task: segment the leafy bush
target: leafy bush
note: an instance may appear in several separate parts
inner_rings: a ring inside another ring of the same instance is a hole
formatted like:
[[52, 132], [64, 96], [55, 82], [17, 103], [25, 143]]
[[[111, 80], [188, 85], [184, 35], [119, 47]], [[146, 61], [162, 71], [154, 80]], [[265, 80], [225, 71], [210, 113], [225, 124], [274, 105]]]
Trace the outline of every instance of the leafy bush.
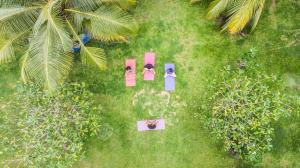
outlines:
[[14, 117], [14, 120], [6, 121], [5, 126], [1, 128], [4, 133], [0, 144], [2, 152], [9, 156], [4, 165], [13, 166], [19, 164], [28, 167], [69, 167], [76, 161], [80, 160], [85, 154], [84, 142], [88, 137], [98, 135], [99, 129], [101, 107], [93, 107], [93, 103], [91, 100], [91, 93], [86, 90], [84, 84], [76, 84], [70, 84], [60, 88], [58, 92], [52, 95], [47, 94], [36, 86], [27, 86], [19, 88], [18, 103], [16, 109], [21, 111]]
[[278, 119], [281, 115], [287, 115], [289, 109], [286, 105], [286, 101], [285, 96], [280, 93], [280, 85], [276, 76], [269, 76], [262, 73], [257, 73], [254, 75], [246, 75], [245, 71], [234, 71], [227, 67], [219, 80], [215, 80], [213, 84], [215, 88], [215, 93], [212, 97], [212, 115], [211, 126], [214, 134], [220, 139], [224, 140], [225, 150], [230, 152], [234, 156], [251, 162], [255, 162], [260, 160], [263, 152], [268, 151], [273, 147], [271, 143], [274, 130], [271, 125], [271, 122]]

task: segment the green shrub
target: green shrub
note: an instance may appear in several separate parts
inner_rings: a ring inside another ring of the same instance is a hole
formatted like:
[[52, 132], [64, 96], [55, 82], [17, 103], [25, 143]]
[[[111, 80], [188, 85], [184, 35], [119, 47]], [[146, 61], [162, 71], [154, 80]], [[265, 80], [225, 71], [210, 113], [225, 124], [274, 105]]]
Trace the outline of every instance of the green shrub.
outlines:
[[289, 108], [286, 104], [285, 96], [281, 92], [281, 86], [279, 80], [276, 76], [271, 76], [261, 73], [252, 73], [251, 75], [247, 75], [244, 71], [240, 70], [236, 71], [226, 68], [220, 79], [213, 82], [212, 86], [214, 86], [215, 92], [212, 98], [212, 119], [210, 125], [215, 135], [224, 142], [224, 148], [237, 158], [252, 162], [256, 162], [260, 160], [263, 153], [270, 150], [273, 147], [271, 143], [274, 130], [271, 125], [271, 122], [276, 120], [283, 115], [288, 115]]
[[85, 153], [84, 141], [89, 137], [98, 135], [99, 129], [101, 107], [93, 107], [93, 103], [91, 100], [91, 93], [85, 89], [85, 85], [76, 83], [63, 86], [55, 93], [50, 95], [40, 89], [36, 86], [30, 86], [20, 87], [16, 107], [19, 111], [15, 117], [9, 121], [7, 119], [5, 125], [1, 129], [3, 141], [0, 142], [2, 152], [7, 158], [4, 165], [13, 167], [19, 164], [26, 167], [69, 167], [75, 162], [81, 159]]

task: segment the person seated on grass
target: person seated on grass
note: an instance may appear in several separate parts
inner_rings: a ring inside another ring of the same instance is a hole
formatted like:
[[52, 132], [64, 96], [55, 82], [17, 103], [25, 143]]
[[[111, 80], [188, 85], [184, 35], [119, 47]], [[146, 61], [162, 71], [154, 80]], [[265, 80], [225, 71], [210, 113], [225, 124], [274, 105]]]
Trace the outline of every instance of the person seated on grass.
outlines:
[[151, 129], [155, 129], [157, 125], [158, 121], [154, 120], [147, 120], [146, 123], [148, 128]]
[[81, 48], [79, 41], [75, 41], [73, 44], [73, 52], [76, 53], [80, 52], [80, 48]]
[[167, 69], [164, 76], [165, 78], [169, 76], [172, 77], [176, 77], [176, 75], [173, 69], [172, 68], [168, 68], [170, 69]]
[[80, 48], [80, 44], [79, 41], [75, 41], [73, 44], [73, 47], [76, 48]]
[[125, 75], [133, 73], [133, 70], [131, 66], [127, 66], [125, 69]]
[[155, 74], [154, 66], [151, 64], [146, 64], [144, 67], [143, 74], [147, 71], [151, 72]]

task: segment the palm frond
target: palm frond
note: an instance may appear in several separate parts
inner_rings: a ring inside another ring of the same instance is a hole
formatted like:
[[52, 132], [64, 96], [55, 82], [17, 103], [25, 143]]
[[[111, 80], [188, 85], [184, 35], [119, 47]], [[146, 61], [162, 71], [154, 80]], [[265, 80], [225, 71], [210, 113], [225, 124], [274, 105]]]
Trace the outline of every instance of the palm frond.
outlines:
[[190, 4], [193, 4], [201, 1], [202, 0], [190, 0]]
[[57, 10], [50, 13], [49, 12], [48, 22], [51, 29], [53, 29], [54, 32], [56, 32], [59, 38], [58, 44], [59, 43], [60, 43], [64, 49], [65, 52], [70, 52], [70, 50], [72, 47], [72, 41], [69, 32], [67, 30], [65, 21], [59, 17], [59, 11]]
[[115, 4], [119, 6], [123, 9], [128, 9], [132, 6], [136, 5], [136, 0], [99, 0], [102, 2], [100, 3], [107, 4]]
[[21, 58], [20, 64], [21, 74], [21, 78], [24, 83], [28, 83], [26, 82], [29, 81], [28, 77], [29, 77], [28, 73], [26, 71], [28, 61], [29, 53], [29, 48]]
[[223, 27], [223, 29], [228, 29], [228, 31], [232, 34], [234, 34], [241, 31], [247, 24], [251, 19], [255, 10], [255, 5], [256, 5], [255, 1], [251, 1], [253, 0], [249, 1], [244, 1], [241, 3], [237, 5], [232, 7], [230, 10], [229, 15], [231, 15], [227, 22]]
[[14, 51], [12, 45], [12, 41], [10, 40], [1, 40], [0, 45], [0, 64], [3, 64], [11, 62], [15, 60], [15, 56]]
[[1, 0], [0, 2], [0, 6], [12, 6], [19, 5], [24, 6], [34, 3], [38, 3], [41, 1], [39, 0]]
[[66, 6], [69, 8], [74, 8], [79, 9], [83, 11], [92, 11], [98, 8], [99, 7], [97, 1], [98, 0], [66, 0]]
[[214, 1], [210, 3], [208, 10], [207, 16], [209, 19], [213, 19], [217, 17], [223, 12], [224, 12], [227, 7], [228, 3], [231, 0], [214, 0]]
[[39, 12], [40, 6], [34, 6], [30, 7], [14, 7], [4, 8], [0, 8], [0, 30], [2, 33], [14, 35], [24, 31], [25, 30], [32, 27], [33, 26], [35, 22]]
[[248, 25], [252, 25], [251, 31], [253, 31], [257, 24], [259, 19], [262, 12], [265, 1], [266, 0], [215, 0], [210, 3], [208, 11], [207, 16], [210, 19], [214, 19], [221, 15], [221, 14], [225, 14], [227, 19], [225, 25], [224, 23], [222, 31], [226, 30], [227, 29], [231, 34], [235, 34], [241, 31]]
[[82, 15], [78, 14], [74, 14], [71, 16], [71, 20], [77, 33], [83, 32], [83, 28], [84, 30], [83, 26], [84, 18]]
[[251, 31], [252, 32], [255, 28], [258, 22], [260, 17], [263, 10], [264, 5], [265, 1], [266, 0], [262, 0], [258, 5], [258, 9], [256, 10], [254, 15], [252, 19], [252, 23], [250, 24], [252, 24]]
[[124, 36], [135, 33], [137, 29], [137, 27], [133, 17], [127, 14], [121, 9], [117, 7], [112, 7], [102, 6], [102, 7], [98, 9], [94, 12], [85, 12], [75, 9], [66, 9], [71, 13], [80, 15], [90, 21], [88, 28], [89, 31], [93, 37], [94, 38], [105, 41], [120, 40], [124, 39], [123, 35]]
[[23, 36], [31, 30], [29, 29], [22, 32], [12, 38], [3, 38], [1, 39], [0, 48], [0, 64], [8, 63], [14, 61], [16, 59], [13, 47], [13, 42], [14, 42], [18, 39]]
[[106, 68], [106, 60], [104, 50], [100, 48], [92, 47], [86, 47], [81, 40], [81, 39], [77, 34], [77, 33], [74, 28], [71, 24], [70, 21], [67, 20], [67, 22], [69, 26], [71, 31], [72, 31], [73, 35], [77, 41], [79, 41], [81, 47], [80, 56], [81, 54], [81, 59], [84, 64], [90, 65], [94, 65], [98, 67], [102, 70]]
[[45, 88], [51, 91], [55, 89], [57, 85], [63, 82], [71, 67], [72, 63], [72, 58], [69, 54], [65, 52], [61, 44], [61, 40], [57, 32], [53, 28], [50, 23], [43, 25], [30, 41], [29, 55], [26, 59], [24, 71], [25, 71], [24, 75], [27, 75], [26, 79], [27, 78], [44, 83]]
[[106, 69], [106, 61], [105, 54], [103, 49], [94, 47], [90, 47], [82, 46], [80, 53], [81, 55], [81, 59], [84, 64], [91, 65], [93, 66], [94, 65], [102, 70]]
[[37, 32], [44, 24], [48, 24], [48, 28], [52, 29], [52, 31], [56, 33], [59, 39], [60, 40], [56, 42], [60, 44], [61, 44], [64, 49], [65, 52], [70, 52], [70, 51], [72, 47], [72, 41], [70, 36], [66, 28], [64, 20], [60, 18], [59, 13], [60, 11], [53, 5], [50, 4], [45, 6], [44, 7], [37, 20], [34, 26], [34, 32]]
[[33, 29], [34, 29], [33, 37], [30, 40], [30, 44], [29, 48], [28, 53], [23, 56], [21, 67], [21, 74], [23, 80], [30, 79], [44, 83], [45, 88], [51, 91], [53, 90], [64, 80], [70, 69], [72, 64], [72, 58], [70, 54], [70, 50], [72, 45], [72, 42], [63, 22], [59, 17], [59, 12], [55, 6], [58, 1], [49, 1], [43, 8], [41, 13]]

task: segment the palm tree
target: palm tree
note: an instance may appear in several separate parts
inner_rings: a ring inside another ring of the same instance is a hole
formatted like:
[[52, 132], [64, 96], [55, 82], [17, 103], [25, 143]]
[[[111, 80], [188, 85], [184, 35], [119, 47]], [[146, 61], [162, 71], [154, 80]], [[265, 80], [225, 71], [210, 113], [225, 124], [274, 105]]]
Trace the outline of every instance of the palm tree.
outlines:
[[[72, 47], [75, 40], [81, 45], [80, 54], [82, 62], [89, 65], [95, 65], [101, 69], [105, 69], [106, 60], [104, 52], [101, 48], [85, 46], [85, 45], [78, 34], [83, 33], [87, 33], [94, 39], [106, 42], [109, 41], [126, 41], [126, 37], [136, 32], [137, 26], [132, 16], [128, 15], [126, 11], [130, 6], [135, 4], [135, 0], [0, 0], [0, 64], [7, 63], [16, 60], [20, 60], [22, 81], [27, 82], [29, 81], [42, 82], [46, 90], [54, 90], [59, 84], [63, 82], [71, 68], [73, 63], [72, 54]], [[24, 46], [24, 43], [26, 48], [23, 56], [19, 59], [15, 53], [14, 47]]]
[[[209, 19], [214, 19], [220, 16], [221, 14], [225, 14], [226, 18], [227, 18], [226, 22], [223, 26], [223, 30], [228, 30], [230, 34], [235, 34], [241, 32], [247, 25], [251, 25], [251, 31], [253, 31], [256, 26], [258, 22], [264, 6], [265, 0], [214, 0], [210, 3], [207, 15]], [[191, 0], [192, 3], [196, 2], [201, 0]]]

